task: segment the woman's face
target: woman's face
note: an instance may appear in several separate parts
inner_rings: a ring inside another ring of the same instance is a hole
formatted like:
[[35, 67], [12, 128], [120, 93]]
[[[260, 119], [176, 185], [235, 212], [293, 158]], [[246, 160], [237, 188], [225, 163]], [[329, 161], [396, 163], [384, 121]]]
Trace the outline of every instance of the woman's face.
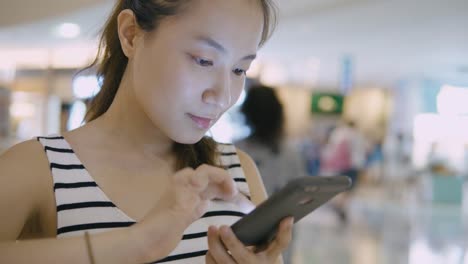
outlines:
[[188, 144], [197, 142], [228, 108], [236, 102], [244, 86], [245, 74], [256, 54], [263, 29], [263, 15], [259, 2], [250, 0], [197, 0], [179, 15], [164, 19], [153, 32], [149, 33], [142, 41], [137, 42], [134, 56], [129, 61], [132, 86], [137, 101], [152, 123], [167, 136], [176, 142]]

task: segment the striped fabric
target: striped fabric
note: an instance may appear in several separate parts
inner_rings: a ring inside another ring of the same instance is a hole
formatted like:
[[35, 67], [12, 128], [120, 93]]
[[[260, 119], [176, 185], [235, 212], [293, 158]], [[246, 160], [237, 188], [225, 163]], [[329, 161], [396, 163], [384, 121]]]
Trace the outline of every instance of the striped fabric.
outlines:
[[[118, 208], [106, 195], [96, 183], [76, 155], [66, 140], [61, 136], [37, 137], [37, 139], [43, 146], [49, 161], [54, 183], [54, 189], [57, 208], [57, 237], [65, 237], [83, 235], [85, 231], [92, 233], [102, 232], [113, 228], [128, 227], [136, 222]], [[207, 230], [210, 225], [230, 225], [247, 213], [244, 208], [240, 208], [237, 204], [221, 201], [212, 201], [206, 213], [187, 228], [180, 243], [169, 256], [153, 263], [186, 264], [205, 263], [204, 258], [208, 248], [207, 241]], [[231, 175], [241, 193], [250, 198], [250, 192], [234, 146], [230, 144], [218, 144], [218, 150], [220, 154], [220, 163]]]

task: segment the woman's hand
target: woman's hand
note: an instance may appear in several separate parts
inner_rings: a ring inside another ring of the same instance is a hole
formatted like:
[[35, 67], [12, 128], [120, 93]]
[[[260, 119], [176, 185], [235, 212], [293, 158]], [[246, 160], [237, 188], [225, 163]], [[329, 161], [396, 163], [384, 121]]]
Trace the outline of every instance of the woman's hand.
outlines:
[[206, 256], [206, 264], [246, 264], [275, 263], [279, 257], [282, 251], [286, 249], [292, 238], [293, 217], [289, 217], [281, 221], [276, 238], [267, 245], [265, 250], [259, 252], [258, 249], [251, 249], [244, 246], [237, 238], [232, 231], [230, 227], [226, 226], [221, 226], [219, 229], [211, 225], [208, 232], [208, 240], [209, 250]]
[[151, 262], [162, 258], [166, 256], [175, 248], [182, 238], [184, 230], [194, 221], [198, 219], [205, 213], [211, 199], [220, 199], [228, 201], [234, 198], [237, 194], [237, 190], [234, 182], [228, 173], [223, 169], [207, 165], [202, 165], [195, 170], [188, 168], [176, 172], [171, 178], [171, 182], [168, 186], [165, 192], [161, 197], [155, 207], [138, 223], [133, 226], [136, 233], [142, 237], [141, 245], [143, 249], [144, 262]]

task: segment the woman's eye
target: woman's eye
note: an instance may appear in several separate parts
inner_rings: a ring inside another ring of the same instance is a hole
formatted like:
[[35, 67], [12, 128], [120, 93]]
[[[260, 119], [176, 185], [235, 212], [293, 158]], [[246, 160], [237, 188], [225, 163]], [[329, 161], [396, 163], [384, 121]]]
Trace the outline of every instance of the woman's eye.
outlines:
[[240, 68], [236, 69], [233, 71], [236, 75], [240, 76], [242, 75], [246, 75], [246, 71], [242, 69], [238, 69]]
[[195, 62], [199, 65], [204, 67], [213, 66], [213, 61], [208, 60], [197, 57], [194, 57]]

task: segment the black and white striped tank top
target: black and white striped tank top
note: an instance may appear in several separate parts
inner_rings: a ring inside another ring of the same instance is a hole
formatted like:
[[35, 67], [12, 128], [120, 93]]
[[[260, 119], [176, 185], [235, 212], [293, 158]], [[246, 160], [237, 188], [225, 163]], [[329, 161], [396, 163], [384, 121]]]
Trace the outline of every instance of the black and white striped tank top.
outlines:
[[[46, 137], [38, 137], [37, 140], [43, 145], [49, 162], [54, 184], [54, 188], [57, 210], [57, 237], [63, 237], [83, 235], [86, 230], [91, 233], [102, 232], [113, 228], [128, 227], [136, 222], [118, 208], [106, 195], [96, 183], [76, 155], [66, 140], [61, 136], [50, 136]], [[191, 224], [184, 232], [182, 240], [169, 256], [154, 263], [184, 264], [205, 263], [205, 255], [208, 249], [207, 238], [207, 230], [210, 225], [230, 225], [245, 215], [245, 211], [236, 204], [222, 201], [212, 201], [207, 211], [202, 217]], [[250, 198], [250, 192], [234, 146], [227, 144], [218, 144], [219, 158], [220, 165], [225, 167], [233, 178], [240, 192]]]

